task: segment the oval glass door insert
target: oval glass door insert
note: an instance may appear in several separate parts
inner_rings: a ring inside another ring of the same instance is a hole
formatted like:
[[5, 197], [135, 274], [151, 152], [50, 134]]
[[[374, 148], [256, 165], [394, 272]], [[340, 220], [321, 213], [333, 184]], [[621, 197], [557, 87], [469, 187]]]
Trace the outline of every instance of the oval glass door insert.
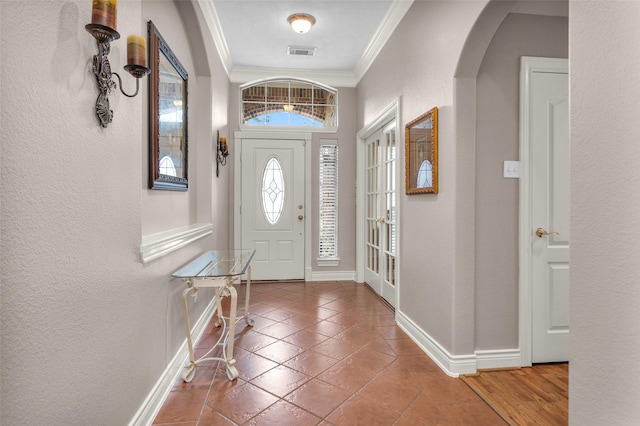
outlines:
[[265, 216], [269, 224], [274, 225], [280, 220], [283, 212], [285, 191], [284, 190], [284, 177], [281, 165], [275, 157], [272, 157], [267, 163], [264, 170], [262, 180], [262, 205]]

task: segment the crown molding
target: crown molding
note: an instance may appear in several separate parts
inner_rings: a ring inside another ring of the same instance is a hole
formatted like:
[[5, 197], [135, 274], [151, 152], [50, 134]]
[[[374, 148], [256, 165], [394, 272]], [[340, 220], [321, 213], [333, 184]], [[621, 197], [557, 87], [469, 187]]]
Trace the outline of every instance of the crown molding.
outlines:
[[330, 86], [337, 87], [355, 87], [358, 83], [353, 72], [347, 71], [298, 70], [300, 69], [274, 68], [243, 67], [233, 67], [229, 74], [229, 78], [232, 83], [239, 83], [241, 84], [261, 79], [279, 77], [285, 76], [298, 79], [310, 80]]
[[201, 0], [197, 0], [197, 2], [203, 15], [221, 60], [226, 73], [229, 75], [233, 67], [233, 64], [230, 52], [223, 33], [222, 34], [221, 25], [218, 16], [212, 1]]
[[280, 68], [238, 67], [234, 66], [230, 52], [223, 33], [219, 19], [212, 1], [202, 0], [196, 0], [201, 10], [216, 47], [226, 73], [232, 83], [243, 83], [266, 78], [276, 77], [284, 75], [291, 77], [308, 79], [337, 87], [356, 87], [359, 82], [371, 65], [399, 24], [415, 0], [393, 0], [389, 10], [371, 40], [362, 56], [352, 71], [304, 70]]
[[357, 82], [362, 78], [374, 61], [405, 15], [415, 0], [394, 0], [390, 8], [374, 35], [371, 41], [353, 71]]

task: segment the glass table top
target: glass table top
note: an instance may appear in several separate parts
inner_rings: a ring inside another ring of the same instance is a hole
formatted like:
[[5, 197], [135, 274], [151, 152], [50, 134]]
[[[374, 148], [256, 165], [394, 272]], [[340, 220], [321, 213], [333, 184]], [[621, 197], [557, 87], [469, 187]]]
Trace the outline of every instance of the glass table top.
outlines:
[[212, 250], [204, 253], [195, 259], [183, 266], [172, 274], [172, 277], [181, 278], [207, 278], [231, 276], [236, 276], [245, 274], [255, 254], [255, 250]]

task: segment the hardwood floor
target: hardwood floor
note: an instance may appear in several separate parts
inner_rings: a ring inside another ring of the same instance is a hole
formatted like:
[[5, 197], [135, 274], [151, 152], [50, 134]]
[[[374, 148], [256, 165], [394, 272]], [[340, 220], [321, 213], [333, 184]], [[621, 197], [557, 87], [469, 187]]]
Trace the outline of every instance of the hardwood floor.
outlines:
[[466, 383], [511, 425], [568, 425], [568, 363], [557, 364], [542, 364], [527, 368], [491, 371], [482, 371], [475, 375], [461, 376], [462, 380]]

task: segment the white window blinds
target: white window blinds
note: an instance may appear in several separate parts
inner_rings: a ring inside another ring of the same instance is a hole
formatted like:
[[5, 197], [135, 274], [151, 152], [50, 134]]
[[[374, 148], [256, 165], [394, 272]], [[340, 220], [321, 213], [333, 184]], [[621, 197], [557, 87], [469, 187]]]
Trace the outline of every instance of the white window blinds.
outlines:
[[338, 256], [337, 235], [338, 207], [338, 146], [334, 144], [324, 144], [320, 146], [319, 165], [319, 259], [336, 259]]

